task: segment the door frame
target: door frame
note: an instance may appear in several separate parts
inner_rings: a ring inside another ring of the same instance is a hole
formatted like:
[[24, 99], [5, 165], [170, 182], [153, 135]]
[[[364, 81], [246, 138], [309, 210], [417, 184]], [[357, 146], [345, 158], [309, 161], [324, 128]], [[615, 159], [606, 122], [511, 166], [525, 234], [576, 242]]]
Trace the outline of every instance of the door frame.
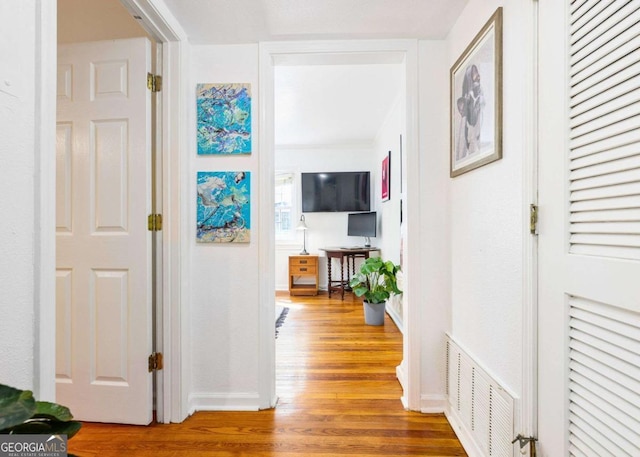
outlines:
[[187, 92], [188, 54], [186, 48], [188, 41], [186, 33], [164, 4], [153, 0], [120, 0], [138, 22], [162, 47], [162, 57], [158, 67], [164, 81], [158, 102], [158, 126], [160, 130], [161, 148], [160, 155], [162, 174], [158, 180], [161, 184], [161, 213], [163, 217], [162, 240], [162, 258], [156, 260], [162, 264], [159, 293], [160, 299], [156, 309], [157, 323], [156, 351], [164, 354], [165, 368], [159, 372], [156, 391], [157, 421], [161, 423], [182, 422], [188, 415], [188, 400], [186, 386], [189, 382], [188, 366], [182, 362], [187, 360], [188, 336], [187, 320], [188, 312], [185, 308], [188, 303], [187, 288], [181, 287], [189, 264], [187, 243], [181, 233], [181, 228], [187, 226], [188, 209], [187, 194], [181, 191], [181, 183], [188, 182], [186, 172], [188, 168], [180, 152], [187, 149], [187, 126], [184, 100]]
[[[526, 59], [524, 61], [524, 76], [522, 80], [524, 90], [525, 112], [524, 117], [525, 125], [523, 143], [523, 180], [522, 184], [523, 202], [523, 242], [522, 339], [522, 379], [520, 407], [514, 422], [515, 431], [525, 437], [538, 437], [537, 424], [538, 374], [537, 370], [538, 348], [538, 243], [537, 226], [531, 234], [530, 205], [538, 206], [538, 191], [539, 187], [538, 174], [538, 138], [539, 134], [538, 125], [539, 114], [538, 105], [538, 41], [541, 33], [538, 20], [538, 2], [523, 2], [523, 20], [522, 24]], [[527, 455], [530, 448], [526, 447]]]
[[[286, 64], [303, 64], [324, 59], [333, 59], [338, 63], [346, 63], [345, 57], [366, 60], [370, 63], [382, 63], [391, 59], [405, 66], [405, 106], [406, 148], [407, 190], [404, 202], [413, 209], [407, 215], [407, 233], [404, 248], [405, 270], [404, 307], [406, 316], [403, 341], [403, 360], [397, 371], [399, 380], [403, 388], [402, 402], [407, 409], [422, 410], [421, 383], [422, 365], [420, 295], [420, 260], [417, 253], [421, 252], [420, 217], [418, 101], [418, 40], [370, 40], [364, 41], [350, 40], [344, 41], [267, 42], [261, 42], [259, 47], [260, 109], [260, 208], [273, 208], [275, 155], [274, 132], [274, 66]], [[271, 210], [260, 211], [259, 268], [263, 273], [260, 279], [260, 315], [259, 396], [262, 408], [274, 407], [277, 400], [275, 388], [275, 341], [273, 331], [273, 318], [275, 302], [275, 279], [274, 214]]]
[[[165, 221], [162, 234], [162, 284], [160, 306], [157, 311], [161, 317], [162, 328], [157, 337], [156, 348], [164, 353], [165, 369], [160, 372], [162, 390], [157, 392], [159, 410], [157, 420], [162, 423], [181, 422], [188, 416], [186, 387], [189, 382], [188, 366], [181, 363], [187, 360], [188, 333], [185, 307], [188, 303], [187, 288], [182, 287], [189, 263], [188, 255], [189, 251], [180, 230], [187, 225], [188, 209], [187, 194], [180, 191], [181, 182], [187, 182], [185, 160], [179, 153], [187, 149], [185, 101], [188, 87], [186, 83], [188, 66], [187, 35], [164, 4], [153, 0], [120, 0], [123, 4], [155, 40], [162, 45], [162, 71], [164, 85], [161, 95], [160, 128], [162, 132], [161, 158], [163, 165], [160, 181], [162, 188], [162, 214]], [[43, 399], [55, 400], [55, 168], [56, 80], [49, 75], [56, 74], [57, 50], [57, 4], [48, 0], [35, 0], [36, 29], [35, 52], [37, 65], [36, 76], [36, 183], [36, 208], [39, 224], [34, 230], [36, 249], [35, 289], [34, 293], [36, 328], [34, 346], [34, 391]]]

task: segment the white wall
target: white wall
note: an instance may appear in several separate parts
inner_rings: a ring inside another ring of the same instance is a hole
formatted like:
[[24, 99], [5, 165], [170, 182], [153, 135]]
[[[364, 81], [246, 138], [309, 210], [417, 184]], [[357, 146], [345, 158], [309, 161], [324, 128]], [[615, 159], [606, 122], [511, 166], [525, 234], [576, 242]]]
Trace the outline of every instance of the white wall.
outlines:
[[523, 288], [523, 188], [524, 112], [526, 90], [519, 77], [525, 69], [526, 52], [518, 25], [522, 9], [517, 2], [471, 0], [456, 23], [447, 40], [449, 67], [453, 64], [496, 9], [504, 2], [503, 19], [504, 28], [503, 77], [503, 159], [450, 180], [451, 242], [452, 333], [455, 339], [516, 395], [520, 395], [522, 380], [521, 343]]
[[[372, 194], [378, 208], [379, 221], [377, 246], [381, 248], [382, 257], [386, 260], [390, 260], [397, 264], [400, 264], [400, 210], [401, 192], [400, 173], [401, 169], [400, 138], [401, 134], [405, 139], [404, 115], [405, 109], [404, 97], [398, 97], [380, 128], [376, 137], [374, 144], [375, 157], [372, 176], [373, 182]], [[391, 152], [390, 189], [390, 199], [383, 202], [381, 198], [381, 185], [382, 161]]]
[[35, 217], [35, 141], [34, 134], [36, 126], [35, 111], [35, 29], [36, 13], [35, 2], [14, 2], [0, 2], [0, 54], [2, 58], [0, 69], [0, 142], [0, 207], [4, 216], [0, 228], [0, 241], [2, 248], [0, 259], [0, 332], [0, 382], [29, 390], [34, 387], [35, 315], [34, 295]]
[[[400, 264], [401, 257], [400, 253], [401, 249], [400, 218], [402, 193], [401, 176], [401, 148], [405, 148], [404, 141], [406, 134], [404, 114], [406, 105], [404, 96], [399, 95], [393, 105], [379, 130], [374, 143], [376, 162], [374, 166], [373, 195], [379, 209], [378, 245], [381, 250], [381, 255], [384, 260], [389, 260], [396, 264]], [[387, 310], [402, 331], [403, 323], [402, 295], [390, 297], [387, 303]], [[381, 200], [382, 161], [390, 153], [390, 198], [386, 201]], [[402, 289], [402, 283], [400, 279], [400, 289]], [[404, 144], [401, 146], [401, 136]]]
[[[279, 171], [291, 171], [296, 173], [298, 199], [300, 194], [300, 172], [372, 171], [371, 180], [376, 180], [376, 157], [372, 146], [352, 147], [337, 147], [277, 148], [275, 152], [275, 169]], [[327, 269], [326, 258], [320, 248], [340, 246], [362, 245], [364, 241], [361, 237], [347, 237], [347, 212], [323, 212], [321, 213], [305, 213], [305, 220], [308, 227], [307, 236], [307, 252], [319, 255], [319, 284], [321, 288], [326, 290], [327, 280]], [[288, 256], [298, 254], [302, 249], [302, 235], [300, 234], [293, 243], [277, 243], [276, 248], [276, 290], [288, 290]], [[379, 210], [379, 199], [375, 198], [374, 188], [372, 185], [371, 211]], [[372, 246], [380, 246], [379, 238], [372, 238]], [[298, 211], [300, 211], [300, 201], [298, 201]]]
[[55, 71], [55, 3], [35, 0], [0, 2], [0, 54], [2, 58], [0, 69], [0, 189], [0, 208], [4, 216], [0, 229], [0, 289], [2, 293], [0, 300], [0, 383], [33, 390], [38, 399], [51, 401], [55, 400], [54, 364], [55, 360], [55, 163], [55, 78], [50, 77]]
[[[258, 271], [259, 243], [258, 205], [260, 189], [258, 125], [259, 101], [258, 86], [258, 45], [239, 45], [235, 46], [193, 46], [190, 58], [192, 95], [187, 102], [189, 106], [189, 127], [191, 146], [187, 153], [190, 166], [190, 180], [182, 189], [191, 195], [190, 224], [185, 230], [185, 236], [189, 238], [190, 260], [188, 284], [182, 284], [190, 289], [190, 319], [191, 361], [190, 410], [221, 409], [252, 409], [258, 406], [259, 302]], [[250, 83], [252, 94], [252, 154], [245, 156], [198, 156], [195, 139], [196, 123], [195, 93], [197, 83]], [[195, 242], [196, 210], [196, 175], [198, 171], [251, 171], [251, 242], [247, 244], [204, 244]]]

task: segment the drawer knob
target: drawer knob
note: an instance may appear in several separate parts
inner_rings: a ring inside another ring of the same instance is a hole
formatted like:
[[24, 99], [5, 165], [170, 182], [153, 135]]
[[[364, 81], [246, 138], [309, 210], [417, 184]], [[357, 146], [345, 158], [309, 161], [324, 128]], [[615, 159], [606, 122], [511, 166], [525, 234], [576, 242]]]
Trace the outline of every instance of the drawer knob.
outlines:
[[307, 268], [300, 268], [300, 271], [307, 271]]

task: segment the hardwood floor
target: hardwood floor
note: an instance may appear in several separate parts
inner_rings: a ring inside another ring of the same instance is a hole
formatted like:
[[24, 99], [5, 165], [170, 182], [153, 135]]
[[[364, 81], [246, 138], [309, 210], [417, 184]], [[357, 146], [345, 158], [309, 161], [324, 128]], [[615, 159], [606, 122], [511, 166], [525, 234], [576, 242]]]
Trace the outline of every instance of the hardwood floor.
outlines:
[[254, 412], [198, 412], [180, 424], [154, 424], [144, 427], [98, 424], [87, 423], [69, 443], [69, 452], [81, 457], [140, 456], [178, 457], [195, 456], [311, 456], [318, 457], [341, 456], [466, 456], [444, 415], [428, 415], [404, 410], [400, 401], [401, 389], [395, 375], [395, 369], [402, 359], [402, 335], [387, 315], [384, 326], [366, 326], [363, 321], [361, 302], [347, 294], [344, 301], [327, 298], [326, 293], [317, 297], [300, 297], [278, 296], [277, 303], [290, 308], [277, 340], [277, 391], [279, 399], [276, 409]]

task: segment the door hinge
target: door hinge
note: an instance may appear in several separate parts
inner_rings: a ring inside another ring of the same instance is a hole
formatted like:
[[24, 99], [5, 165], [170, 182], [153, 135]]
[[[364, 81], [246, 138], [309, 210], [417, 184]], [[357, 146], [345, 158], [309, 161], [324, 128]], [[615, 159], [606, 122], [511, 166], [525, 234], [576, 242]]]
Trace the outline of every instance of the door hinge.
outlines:
[[162, 77], [159, 75], [154, 75], [148, 72], [147, 77], [147, 88], [153, 92], [158, 92], [162, 90]]
[[538, 231], [537, 222], [538, 224], [538, 206], [534, 204], [530, 204], [530, 233], [534, 235], [537, 235]]
[[149, 372], [151, 372], [164, 369], [163, 368], [163, 354], [154, 352], [149, 356], [148, 361], [148, 368]]
[[537, 439], [533, 437], [525, 437], [519, 433], [512, 442], [512, 444], [519, 442], [519, 447], [520, 445], [521, 452], [526, 445], [529, 444], [530, 449], [529, 457], [537, 457], [536, 443]]
[[160, 214], [150, 214], [148, 217], [148, 230], [151, 231], [161, 231], [162, 229], [162, 215]]

